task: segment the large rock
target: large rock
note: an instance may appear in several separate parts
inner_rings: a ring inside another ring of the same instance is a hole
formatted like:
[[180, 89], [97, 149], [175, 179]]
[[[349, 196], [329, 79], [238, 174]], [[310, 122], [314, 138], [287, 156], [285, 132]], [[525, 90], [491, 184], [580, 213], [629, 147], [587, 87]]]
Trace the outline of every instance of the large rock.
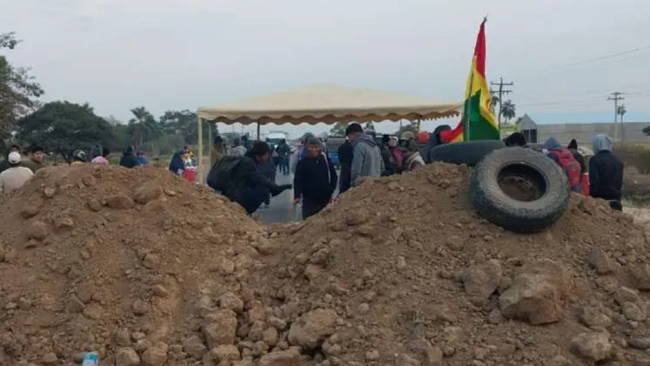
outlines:
[[563, 291], [566, 285], [567, 275], [563, 267], [553, 261], [540, 261], [524, 268], [513, 280], [512, 284], [499, 298], [499, 303], [502, 314], [508, 318], [514, 318], [527, 321], [532, 325], [539, 325], [557, 322], [561, 319]]
[[235, 312], [226, 308], [208, 316], [210, 323], [203, 326], [203, 330], [208, 346], [212, 348], [222, 345], [230, 345], [234, 343], [236, 337], [237, 327], [237, 316]]
[[465, 271], [462, 276], [462, 279], [466, 293], [473, 298], [481, 300], [487, 300], [496, 290], [500, 283], [502, 276], [502, 270], [499, 261], [495, 260], [490, 260], [485, 263], [472, 266]]
[[259, 362], [259, 366], [301, 366], [300, 355], [296, 349], [291, 348], [285, 351], [280, 351], [269, 353], [261, 357]]
[[296, 322], [291, 325], [288, 336], [289, 342], [293, 345], [301, 346], [305, 349], [313, 349], [319, 347], [328, 336], [332, 335], [335, 331], [336, 321], [338, 317], [335, 311], [331, 309], [317, 309], [300, 317]]
[[574, 351], [580, 356], [588, 360], [595, 362], [601, 361], [609, 357], [612, 353], [613, 348], [607, 333], [597, 332], [591, 332], [587, 333], [582, 333], [572, 339], [571, 344]]

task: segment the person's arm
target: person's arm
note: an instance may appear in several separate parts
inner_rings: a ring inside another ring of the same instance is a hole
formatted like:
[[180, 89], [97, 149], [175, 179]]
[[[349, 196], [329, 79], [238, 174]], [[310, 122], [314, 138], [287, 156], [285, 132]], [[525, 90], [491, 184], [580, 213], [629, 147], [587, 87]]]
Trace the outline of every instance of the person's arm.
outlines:
[[289, 160], [290, 158], [290, 170], [292, 174], [295, 174], [297, 166], [299, 160], [300, 150], [298, 149], [294, 154], [290, 155]]
[[301, 199], [304, 175], [303, 171], [304, 169], [304, 165], [302, 161], [297, 164], [295, 171], [294, 178], [294, 200], [298, 201], [297, 200]]
[[590, 196], [594, 197], [598, 197], [600, 186], [600, 180], [599, 173], [596, 160], [593, 156], [589, 162], [589, 174], [590, 186], [589, 188]]
[[269, 179], [265, 174], [260, 171], [254, 166], [249, 166], [251, 167], [247, 167], [248, 171], [247, 176], [250, 182], [254, 186], [261, 186], [265, 187], [269, 189], [274, 196], [280, 192], [281, 192], [281, 188], [276, 184]]
[[355, 180], [360, 176], [361, 172], [365, 159], [365, 155], [361, 146], [356, 146], [358, 147], [353, 148], [353, 155], [351, 169], [350, 173], [351, 185], [355, 187]]
[[330, 180], [329, 184], [330, 190], [330, 197], [333, 195], [336, 189], [338, 181], [338, 176], [335, 168], [332, 162], [328, 159], [326, 159], [326, 161], [328, 165], [330, 173]]

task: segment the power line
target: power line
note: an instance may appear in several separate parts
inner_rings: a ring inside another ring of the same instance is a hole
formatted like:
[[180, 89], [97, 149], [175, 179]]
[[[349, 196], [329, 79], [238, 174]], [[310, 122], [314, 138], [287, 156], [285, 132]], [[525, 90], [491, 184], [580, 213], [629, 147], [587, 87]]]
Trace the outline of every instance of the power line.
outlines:
[[[572, 68], [592, 64], [601, 61], [613, 59], [611, 63], [623, 61], [633, 57], [627, 57], [616, 59], [621, 56], [629, 55], [637, 53], [646, 50], [650, 50], [650, 45], [647, 45], [619, 52], [574, 62], [543, 69], [535, 70], [530, 73], [543, 73], [551, 71], [564, 70], [568, 68]], [[524, 72], [523, 74], [528, 74], [528, 72]], [[608, 62], [603, 64], [609, 64]], [[517, 76], [517, 73], [513, 74]]]
[[[589, 104], [602, 103], [604, 99], [600, 98], [591, 98], [589, 99], [570, 99], [543, 101], [533, 101], [535, 100], [529, 102], [517, 103], [517, 106], [534, 106], [557, 105], [568, 105]], [[650, 90], [645, 91], [625, 93], [627, 99], [634, 99], [636, 98], [650, 96]]]
[[498, 90], [496, 92], [498, 95], [499, 106], [498, 121], [498, 125], [500, 129], [501, 124], [502, 108], [503, 100], [503, 96], [504, 94], [508, 94], [513, 92], [513, 90], [508, 89], [504, 89], [504, 86], [514, 86], [514, 82], [504, 82], [502, 77], [501, 76], [498, 83], [492, 82], [489, 84], [492, 86], [498, 86]]

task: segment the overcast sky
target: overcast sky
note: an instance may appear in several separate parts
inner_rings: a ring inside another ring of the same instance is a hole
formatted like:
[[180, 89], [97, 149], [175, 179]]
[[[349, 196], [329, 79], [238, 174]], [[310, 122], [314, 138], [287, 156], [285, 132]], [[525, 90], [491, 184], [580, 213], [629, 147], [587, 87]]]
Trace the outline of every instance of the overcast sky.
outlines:
[[[7, 55], [14, 64], [32, 67], [32, 73], [46, 90], [45, 100], [64, 99], [75, 102], [89, 102], [99, 114], [128, 120], [131, 107], [144, 105], [157, 116], [168, 109], [194, 109], [203, 105], [215, 105], [313, 83], [330, 83], [403, 92], [451, 100], [462, 99], [473, 48], [481, 18], [488, 13], [487, 36], [488, 45], [487, 76], [491, 81], [502, 77], [515, 83], [512, 99], [520, 115], [526, 112], [610, 112], [614, 105], [606, 100], [607, 93], [616, 90], [628, 93], [626, 103], [628, 111], [650, 114], [650, 48], [596, 61], [582, 62], [650, 45], [649, 0], [552, 0], [540, 1], [491, 0], [436, 1], [428, 0], [272, 0], [0, 0], [0, 32], [13, 31], [25, 42]], [[292, 133], [305, 132], [306, 126], [291, 129]], [[393, 130], [391, 124], [382, 124], [381, 130]]]

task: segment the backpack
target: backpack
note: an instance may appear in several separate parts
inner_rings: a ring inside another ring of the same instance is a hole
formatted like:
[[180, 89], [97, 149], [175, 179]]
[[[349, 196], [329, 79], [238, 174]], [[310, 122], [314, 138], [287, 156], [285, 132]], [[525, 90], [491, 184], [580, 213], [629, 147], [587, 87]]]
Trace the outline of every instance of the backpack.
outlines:
[[569, 188], [580, 187], [581, 175], [581, 167], [579, 163], [573, 156], [571, 152], [567, 149], [560, 150], [553, 150], [549, 152], [549, 153], [554, 155], [558, 160], [560, 166], [564, 171], [568, 178], [569, 184]]
[[233, 172], [242, 160], [242, 157], [234, 156], [225, 156], [214, 164], [207, 176], [207, 182], [208, 186], [227, 195], [233, 186], [234, 180]]

